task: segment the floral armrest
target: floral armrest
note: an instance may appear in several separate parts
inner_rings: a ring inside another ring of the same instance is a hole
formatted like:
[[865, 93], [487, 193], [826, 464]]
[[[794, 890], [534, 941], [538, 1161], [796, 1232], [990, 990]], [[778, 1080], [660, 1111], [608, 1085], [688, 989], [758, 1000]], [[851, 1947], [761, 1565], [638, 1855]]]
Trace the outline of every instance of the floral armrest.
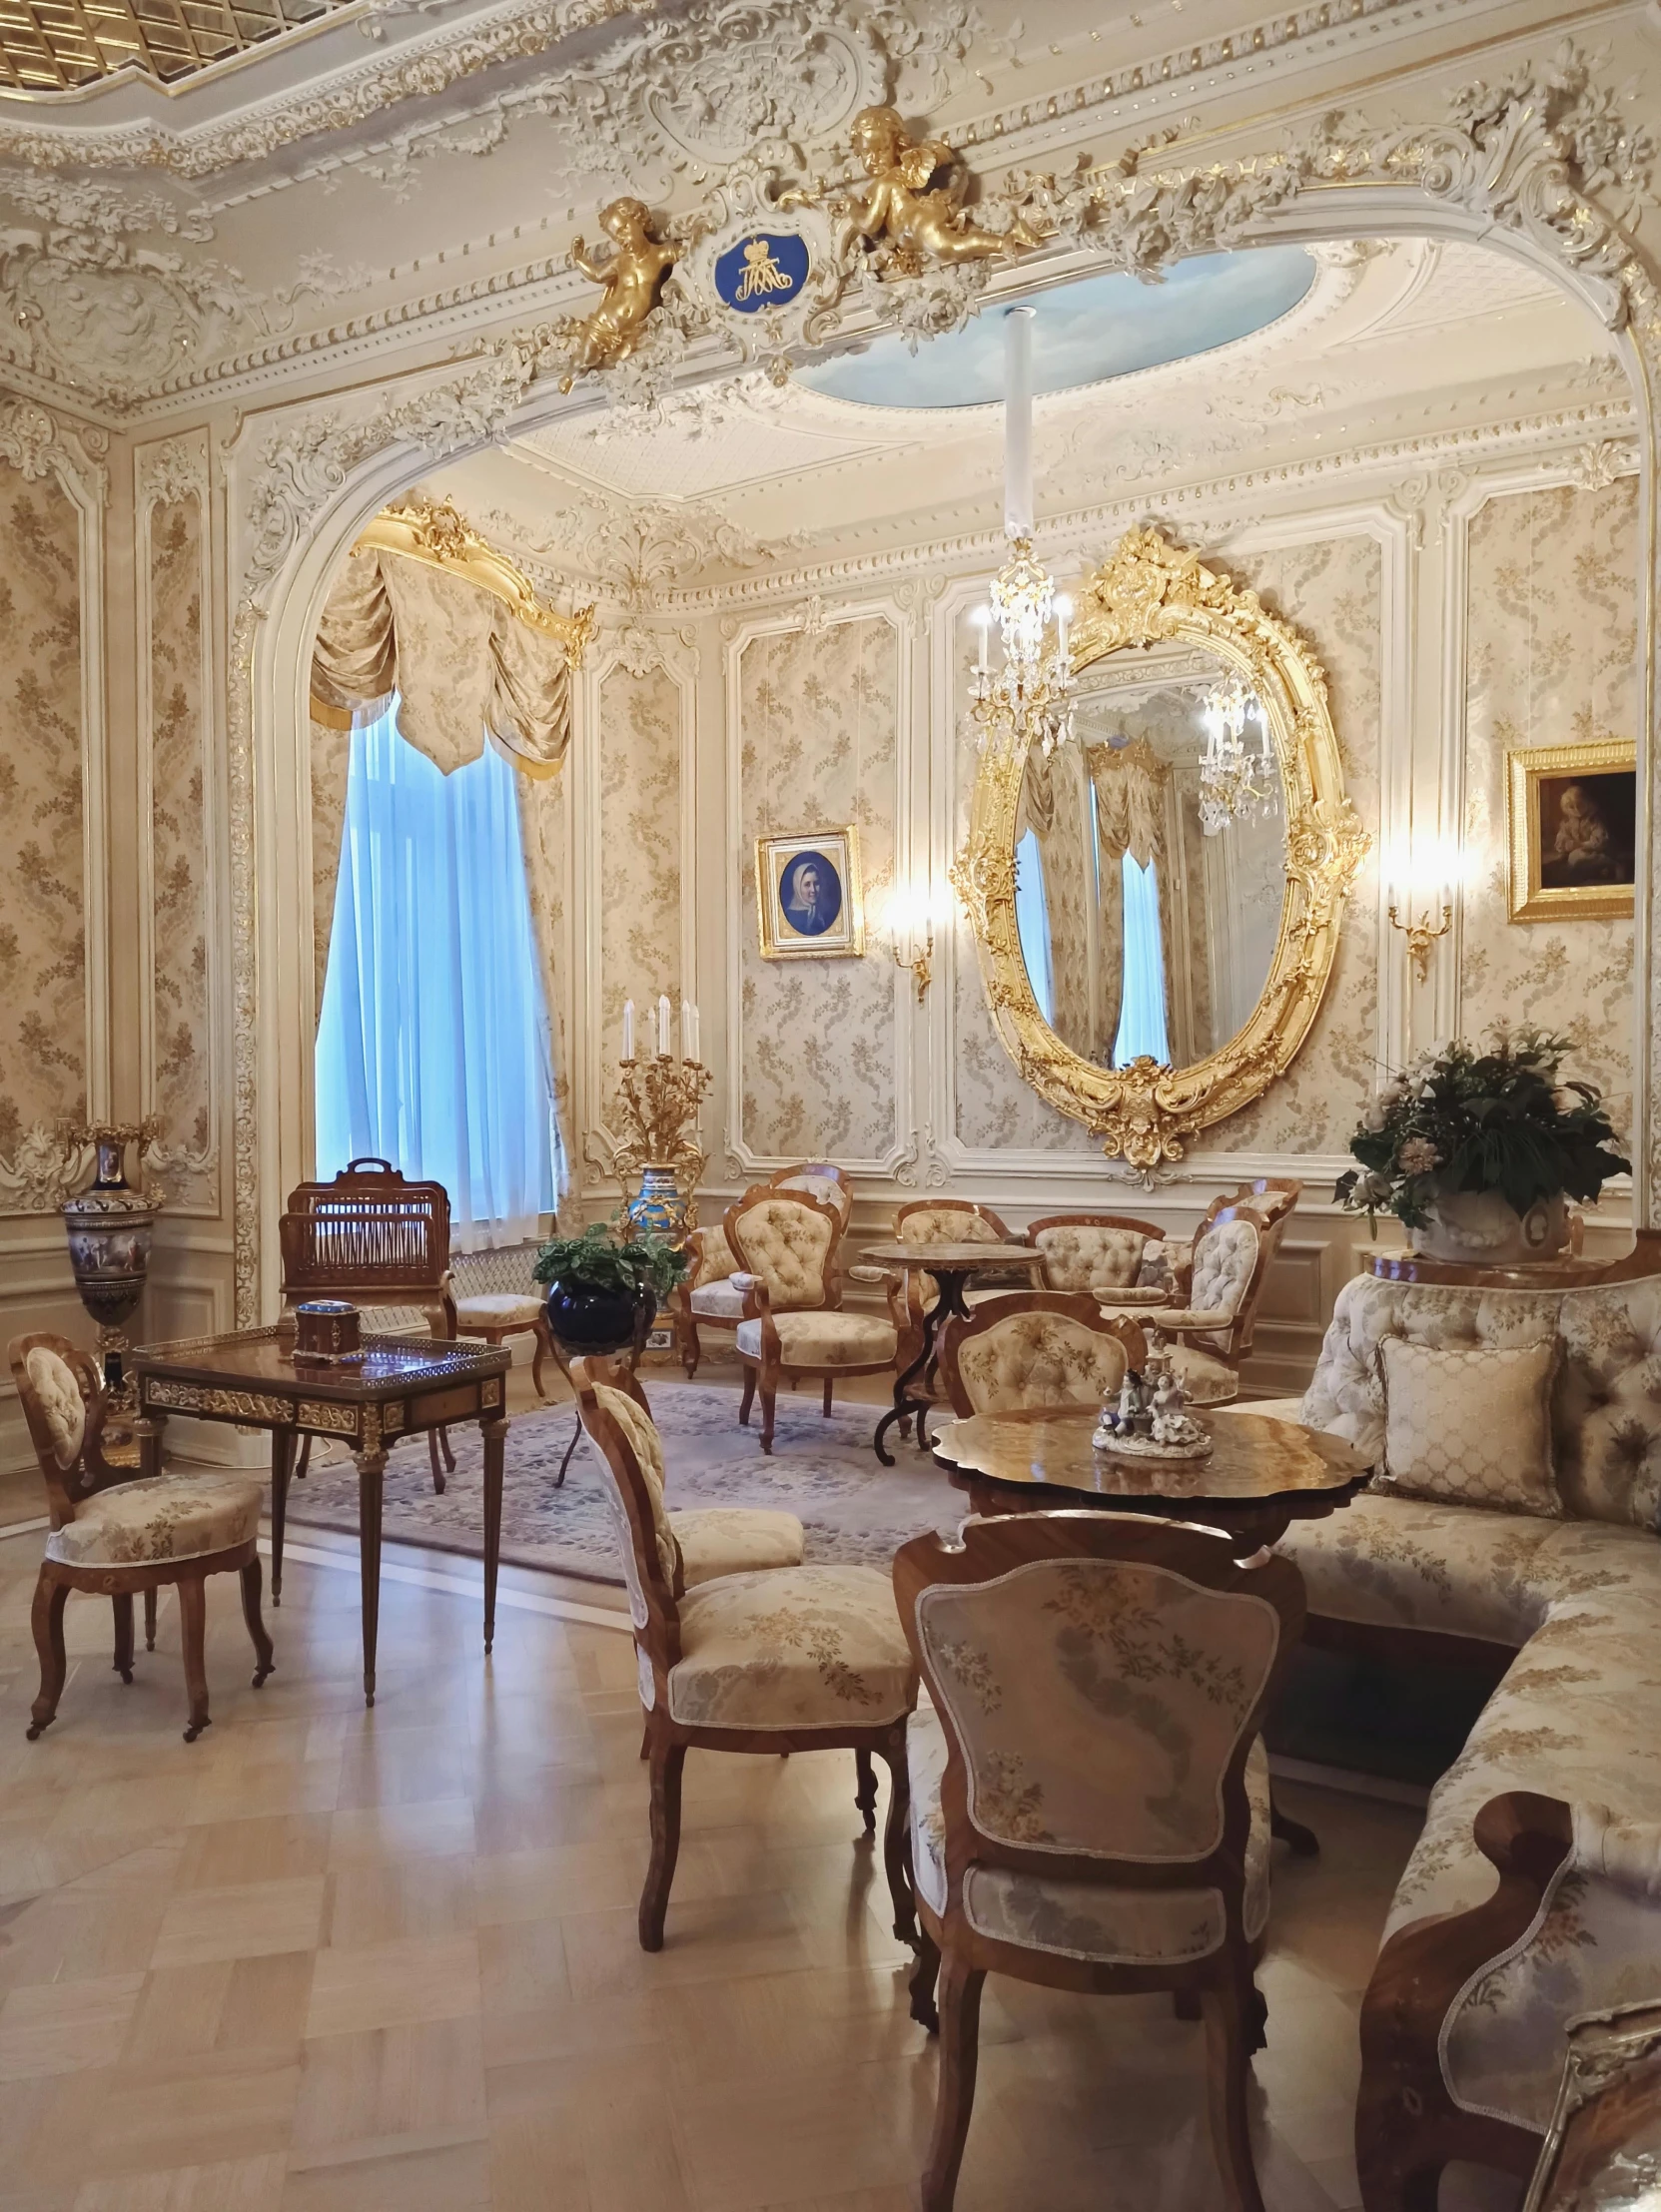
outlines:
[[1136, 1317], [1146, 1325], [1177, 1333], [1228, 1330], [1237, 1316], [1230, 1310], [1201, 1311], [1189, 1308], [1137, 1309]]
[[1364, 2199], [1384, 2203], [1405, 2176], [1468, 2157], [1527, 2176], [1554, 2107], [1570, 2017], [1652, 1995], [1661, 1987], [1661, 1827], [1623, 1819], [1600, 1805], [1564, 1803], [1531, 1793], [1510, 1792], [1489, 1801], [1474, 1823], [1474, 1842], [1500, 1875], [1494, 1894], [1467, 1912], [1431, 1916], [1399, 1929], [1379, 1953], [1361, 2015], [1362, 2076], [1355, 2140]]
[[727, 1239], [723, 1223], [715, 1222], [692, 1230], [686, 1239], [684, 1248], [690, 1261], [689, 1269], [678, 1286], [684, 1295], [709, 1283], [730, 1278], [738, 1269], [740, 1264]]
[[847, 1267], [844, 1272], [847, 1280], [866, 1286], [885, 1287], [899, 1278], [894, 1271], [874, 1264], [858, 1263]]

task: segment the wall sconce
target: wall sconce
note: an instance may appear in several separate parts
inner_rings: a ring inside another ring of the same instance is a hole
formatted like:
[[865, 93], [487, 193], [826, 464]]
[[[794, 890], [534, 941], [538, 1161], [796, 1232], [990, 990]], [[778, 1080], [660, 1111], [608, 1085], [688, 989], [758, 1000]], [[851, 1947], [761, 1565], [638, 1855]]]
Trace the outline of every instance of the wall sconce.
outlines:
[[934, 938], [931, 897], [925, 885], [897, 885], [889, 896], [886, 917], [886, 932], [893, 958], [899, 967], [909, 970], [915, 979], [918, 1004], [924, 1003], [930, 985]]
[[1430, 909], [1425, 909], [1416, 921], [1402, 921], [1397, 903], [1392, 900], [1388, 912], [1389, 922], [1406, 936], [1408, 953], [1417, 979], [1421, 985], [1427, 981], [1429, 957], [1432, 944], [1450, 932], [1452, 918], [1452, 902], [1443, 898], [1440, 923], [1432, 923]]

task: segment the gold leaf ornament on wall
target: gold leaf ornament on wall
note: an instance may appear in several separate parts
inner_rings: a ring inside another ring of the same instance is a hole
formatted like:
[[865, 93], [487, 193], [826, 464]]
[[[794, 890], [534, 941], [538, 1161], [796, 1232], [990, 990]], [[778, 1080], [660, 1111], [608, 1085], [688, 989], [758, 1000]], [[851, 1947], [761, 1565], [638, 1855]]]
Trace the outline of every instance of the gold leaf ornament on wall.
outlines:
[[1287, 1068], [1309, 1033], [1330, 976], [1346, 899], [1372, 843], [1346, 794], [1323, 668], [1302, 634], [1198, 556], [1147, 527], [1130, 531], [1080, 589], [1073, 639], [1073, 666], [1082, 673], [1112, 654], [1144, 654], [1161, 647], [1205, 652], [1239, 677], [1257, 701], [1278, 768], [1284, 823], [1284, 885], [1276, 940], [1256, 1002], [1233, 1037], [1186, 1066], [1170, 1066], [1145, 1055], [1113, 1068], [1074, 1049], [1054, 1031], [1035, 997], [1017, 916], [1017, 845], [1031, 742], [1022, 732], [988, 744], [975, 782], [968, 838], [950, 874], [976, 939], [990, 1012], [1001, 1041], [1024, 1079], [1047, 1103], [1098, 1134], [1106, 1152], [1145, 1176], [1181, 1156], [1196, 1132], [1256, 1101]]

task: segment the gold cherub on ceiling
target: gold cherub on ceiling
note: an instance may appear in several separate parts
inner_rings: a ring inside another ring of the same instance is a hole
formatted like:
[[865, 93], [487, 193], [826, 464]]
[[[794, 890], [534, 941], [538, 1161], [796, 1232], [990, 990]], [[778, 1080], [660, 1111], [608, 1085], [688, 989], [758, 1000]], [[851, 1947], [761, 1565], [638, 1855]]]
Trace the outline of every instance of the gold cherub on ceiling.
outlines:
[[940, 139], [913, 139], [896, 108], [882, 105], [865, 108], [853, 120], [850, 130], [851, 149], [866, 172], [867, 183], [828, 187], [781, 196], [779, 204], [816, 202], [841, 219], [839, 251], [863, 239], [883, 275], [916, 276], [929, 268], [1013, 257], [1042, 244], [1043, 239], [1018, 217], [1007, 231], [994, 231], [973, 223], [963, 205], [970, 181], [968, 169], [952, 147]]
[[652, 212], [638, 199], [623, 196], [600, 211], [599, 225], [614, 243], [615, 251], [602, 262], [589, 256], [580, 237], [571, 242], [570, 261], [581, 274], [604, 288], [600, 302], [573, 330], [570, 365], [559, 386], [568, 391], [579, 372], [616, 365], [632, 356], [658, 303], [664, 281], [679, 257], [680, 247], [651, 237]]

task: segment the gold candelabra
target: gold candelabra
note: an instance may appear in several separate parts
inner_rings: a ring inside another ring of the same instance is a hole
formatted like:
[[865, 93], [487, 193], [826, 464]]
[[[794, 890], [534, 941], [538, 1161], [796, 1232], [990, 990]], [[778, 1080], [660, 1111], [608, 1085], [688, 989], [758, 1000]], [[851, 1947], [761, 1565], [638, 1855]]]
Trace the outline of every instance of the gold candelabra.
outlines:
[[624, 1208], [632, 1232], [646, 1230], [672, 1239], [683, 1237], [696, 1222], [694, 1191], [708, 1155], [695, 1136], [698, 1109], [712, 1083], [712, 1072], [697, 1059], [675, 1058], [665, 1052], [646, 1059], [624, 1058], [619, 1064], [617, 1110], [621, 1133], [613, 1152], [613, 1169], [622, 1181], [639, 1174], [639, 1184]]
[[1443, 899], [1440, 923], [1433, 923], [1429, 908], [1422, 911], [1417, 919], [1402, 919], [1398, 902], [1392, 901], [1387, 912], [1390, 924], [1405, 935], [1410, 961], [1420, 985], [1428, 981], [1428, 965], [1432, 945], [1451, 931], [1453, 912], [1451, 901]]

